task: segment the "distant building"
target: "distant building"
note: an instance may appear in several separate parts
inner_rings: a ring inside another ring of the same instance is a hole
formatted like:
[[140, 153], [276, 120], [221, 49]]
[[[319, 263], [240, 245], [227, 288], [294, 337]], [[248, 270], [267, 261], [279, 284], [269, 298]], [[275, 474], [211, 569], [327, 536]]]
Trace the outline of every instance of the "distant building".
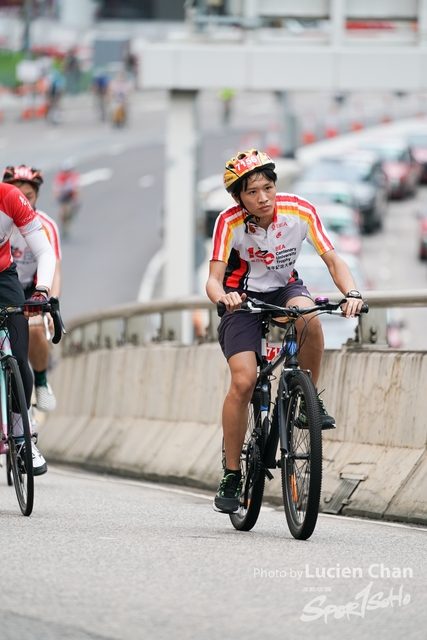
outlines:
[[103, 20], [109, 19], [134, 20], [164, 20], [168, 21], [179, 20], [184, 20], [184, 0], [100, 0], [98, 7], [97, 18]]

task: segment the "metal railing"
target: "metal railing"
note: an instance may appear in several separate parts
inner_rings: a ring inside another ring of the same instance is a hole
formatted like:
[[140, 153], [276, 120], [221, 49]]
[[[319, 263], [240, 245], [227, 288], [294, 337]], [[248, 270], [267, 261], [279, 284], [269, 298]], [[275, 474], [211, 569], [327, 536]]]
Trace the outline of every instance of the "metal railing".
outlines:
[[[64, 357], [99, 349], [109, 349], [118, 347], [144, 345], [156, 342], [167, 342], [177, 344], [187, 344], [217, 340], [217, 329], [219, 322], [215, 307], [206, 297], [196, 296], [177, 300], [155, 300], [148, 303], [135, 303], [119, 306], [83, 316], [67, 322], [67, 334], [62, 341]], [[370, 292], [366, 298], [371, 309], [368, 315], [361, 316], [355, 338], [351, 345], [359, 347], [387, 347], [387, 309], [403, 307], [427, 307], [427, 290], [413, 290], [411, 291], [382, 291]], [[336, 292], [313, 294], [313, 297], [326, 295], [332, 300], [338, 300], [340, 295]]]

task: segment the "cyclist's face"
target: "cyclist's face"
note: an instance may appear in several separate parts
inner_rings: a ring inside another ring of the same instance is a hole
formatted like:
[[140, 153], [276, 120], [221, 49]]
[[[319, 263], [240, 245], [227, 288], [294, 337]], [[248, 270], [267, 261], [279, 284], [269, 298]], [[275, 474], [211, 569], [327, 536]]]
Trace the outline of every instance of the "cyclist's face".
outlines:
[[33, 208], [34, 208], [37, 198], [38, 194], [36, 190], [30, 183], [26, 182], [16, 182], [15, 185], [23, 194], [27, 199]]
[[254, 215], [262, 221], [270, 221], [274, 214], [275, 205], [276, 189], [275, 183], [259, 173], [249, 177], [246, 189], [241, 192], [240, 197], [248, 213]]

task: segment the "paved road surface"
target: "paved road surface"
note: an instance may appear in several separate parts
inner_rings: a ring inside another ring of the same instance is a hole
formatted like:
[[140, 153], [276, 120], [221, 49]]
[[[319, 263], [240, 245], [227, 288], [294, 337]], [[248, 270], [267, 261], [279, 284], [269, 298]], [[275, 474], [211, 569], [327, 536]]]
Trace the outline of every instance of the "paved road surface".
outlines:
[[[282, 509], [273, 505], [263, 511], [252, 533], [235, 532], [227, 516], [214, 512], [211, 506], [212, 495], [202, 491], [96, 475], [55, 467], [36, 481], [35, 510], [29, 519], [20, 515], [12, 487], [6, 487], [4, 474], [0, 472], [0, 508], [4, 542], [1, 607], [1, 640], [185, 640], [230, 640], [235, 637], [298, 640], [315, 638], [333, 640], [385, 640], [390, 637], [421, 640], [427, 623], [425, 577], [427, 566], [425, 550], [427, 529], [322, 516], [310, 541], [295, 541], [288, 531]], [[345, 606], [358, 612], [343, 617], [335, 607]], [[364, 593], [373, 599], [370, 606], [364, 606]], [[310, 617], [319, 618], [305, 622], [300, 619], [304, 612]], [[311, 605], [317, 609], [310, 611], [308, 605], [315, 597], [320, 599]], [[314, 577], [325, 570], [331, 577]], [[389, 600], [391, 589], [396, 599]]]

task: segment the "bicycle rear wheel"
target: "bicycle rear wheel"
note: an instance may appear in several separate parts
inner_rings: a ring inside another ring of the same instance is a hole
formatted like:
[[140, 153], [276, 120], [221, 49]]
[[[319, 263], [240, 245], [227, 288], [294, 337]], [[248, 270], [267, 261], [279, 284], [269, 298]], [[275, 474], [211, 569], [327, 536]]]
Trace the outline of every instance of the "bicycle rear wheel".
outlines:
[[265, 472], [261, 467], [261, 454], [258, 443], [258, 439], [254, 437], [255, 428], [261, 429], [260, 410], [260, 404], [259, 395], [255, 392], [248, 407], [248, 417], [246, 434], [241, 456], [242, 488], [240, 499], [240, 507], [237, 513], [230, 514], [230, 519], [233, 525], [237, 530], [248, 531], [252, 529], [256, 523], [260, 512], [263, 498], [265, 482]]
[[[316, 391], [309, 377], [303, 371], [298, 371], [292, 379], [289, 385], [290, 397], [286, 409], [286, 422], [280, 427], [287, 429], [288, 447], [288, 453], [282, 453], [281, 466], [282, 488], [284, 507], [289, 528], [292, 535], [298, 539], [308, 539], [312, 534], [315, 528], [317, 520], [321, 493], [322, 473], [322, 443], [321, 416]], [[299, 418], [301, 407], [302, 402], [309, 426], [303, 428]]]
[[32, 513], [34, 498], [34, 483], [32, 457], [31, 434], [28, 413], [23, 385], [18, 365], [14, 357], [9, 357], [4, 365], [6, 380], [7, 412], [8, 422], [8, 442], [9, 446], [8, 457], [18, 502], [23, 515], [28, 516]]

